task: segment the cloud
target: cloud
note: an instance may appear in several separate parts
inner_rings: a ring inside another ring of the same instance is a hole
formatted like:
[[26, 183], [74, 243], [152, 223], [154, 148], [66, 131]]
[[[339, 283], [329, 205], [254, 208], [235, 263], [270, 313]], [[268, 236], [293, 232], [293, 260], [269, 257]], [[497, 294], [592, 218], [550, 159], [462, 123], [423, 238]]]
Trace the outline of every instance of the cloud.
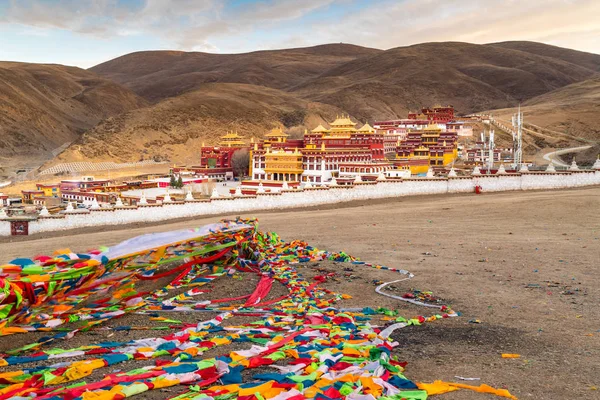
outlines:
[[300, 18], [310, 12], [331, 4], [335, 0], [293, 0], [282, 2], [272, 1], [262, 1], [236, 8], [234, 15], [224, 12], [225, 3], [218, 0], [146, 0], [136, 7], [130, 7], [116, 0], [81, 1], [77, 0], [58, 0], [52, 3], [42, 0], [11, 0], [4, 17], [0, 17], [0, 23], [14, 23], [38, 29], [61, 29], [76, 33], [110, 39], [119, 36], [125, 36], [149, 34], [172, 43], [176, 47], [183, 49], [202, 48], [215, 48], [210, 39], [256, 30], [265, 25], [280, 21]]
[[[521, 40], [544, 41], [568, 47], [584, 49], [600, 52], [600, 44], [597, 40], [600, 35], [600, 25], [597, 21], [597, 17], [600, 13], [600, 3], [596, 0], [542, 0], [538, 1], [496, 0], [477, 1], [449, 0], [442, 2], [430, 0], [407, 0], [402, 2], [394, 1], [384, 2], [361, 13], [357, 13], [347, 16], [342, 23], [328, 25], [316, 25], [312, 27], [313, 36], [319, 38], [322, 42], [343, 40], [351, 43], [382, 48], [388, 48], [432, 41], [464, 41], [476, 43], [486, 43], [511, 40]], [[583, 42], [575, 39], [579, 32], [593, 33]], [[596, 38], [596, 43], [592, 43], [593, 34]]]
[[462, 41], [482, 43], [510, 40], [532, 40], [600, 53], [600, 24], [596, 21], [600, 11], [600, 2], [596, 0], [472, 0], [446, 0], [442, 2], [435, 0], [259, 0], [234, 6], [222, 0], [149, 0], [133, 2], [126, 0], [11, 0], [0, 22], [22, 25], [40, 34], [46, 29], [60, 29], [110, 40], [120, 36], [146, 36], [162, 42], [162, 46], [181, 50], [222, 51], [233, 52], [285, 47], [291, 44], [310, 45], [334, 42], [345, 42], [383, 49], [431, 41]]

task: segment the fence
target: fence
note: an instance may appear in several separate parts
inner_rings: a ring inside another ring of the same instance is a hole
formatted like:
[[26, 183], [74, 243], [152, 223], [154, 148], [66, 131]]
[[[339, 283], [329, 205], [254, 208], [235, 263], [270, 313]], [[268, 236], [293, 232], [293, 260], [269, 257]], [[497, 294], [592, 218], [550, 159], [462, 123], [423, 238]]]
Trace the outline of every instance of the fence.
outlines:
[[[154, 222], [180, 218], [190, 218], [209, 215], [292, 208], [361, 200], [375, 199], [427, 194], [462, 193], [474, 192], [476, 185], [484, 192], [569, 188], [596, 185], [600, 185], [600, 171], [582, 171], [547, 173], [533, 173], [447, 178], [416, 178], [365, 183], [357, 183], [351, 186], [334, 186], [330, 187], [283, 191], [276, 193], [259, 194], [252, 196], [232, 197], [133, 207], [119, 207], [97, 210], [78, 210], [58, 216], [42, 217], [29, 222], [29, 234], [97, 226], [126, 224], [142, 222]], [[0, 221], [0, 236], [7, 236], [11, 234], [10, 221]]]

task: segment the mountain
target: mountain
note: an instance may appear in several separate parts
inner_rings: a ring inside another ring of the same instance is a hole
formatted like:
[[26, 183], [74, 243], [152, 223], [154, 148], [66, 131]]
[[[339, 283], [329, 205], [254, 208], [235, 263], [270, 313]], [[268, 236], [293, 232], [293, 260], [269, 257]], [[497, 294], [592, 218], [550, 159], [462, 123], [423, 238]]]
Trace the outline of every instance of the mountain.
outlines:
[[488, 44], [491, 46], [522, 51], [532, 54], [536, 54], [542, 56], [561, 60], [584, 67], [591, 70], [600, 72], [600, 55], [596, 54], [559, 47], [536, 42], [524, 41], [508, 41]]
[[121, 85], [100, 77], [93, 73], [79, 68], [54, 65], [0, 62], [0, 138], [0, 158], [6, 174], [16, 169], [36, 166], [45, 160], [54, 156], [53, 151], [78, 138], [80, 134], [94, 126], [104, 118], [125, 111], [146, 105], [146, 101]]
[[406, 116], [407, 111], [434, 104], [452, 104], [460, 115], [488, 109], [498, 113], [523, 103], [531, 123], [548, 124], [545, 133], [532, 136], [531, 149], [599, 139], [593, 94], [600, 63], [600, 56], [533, 42], [507, 42], [482, 45], [456, 42], [429, 43], [381, 50], [345, 44], [332, 44], [303, 48], [262, 51], [240, 54], [213, 54], [196, 52], [148, 51], [128, 54], [98, 65], [86, 71], [71, 67], [6, 63], [0, 64], [0, 110], [8, 110], [0, 116], [0, 129], [8, 130], [11, 136], [0, 153], [14, 160], [37, 161], [38, 153], [42, 159], [59, 146], [64, 150], [52, 163], [82, 160], [135, 160], [151, 158], [176, 162], [197, 161], [197, 149], [202, 141], [214, 145], [227, 130], [237, 129], [246, 137], [260, 137], [270, 129], [283, 123], [296, 134], [343, 111], [362, 122]]
[[[521, 109], [524, 113], [525, 135], [528, 142], [537, 149], [541, 149], [545, 147], [554, 147], [558, 148], [588, 145], [596, 145], [595, 150], [581, 154], [583, 158], [577, 160], [589, 162], [588, 158], [595, 157], [600, 150], [597, 145], [600, 141], [600, 73], [589, 79], [566, 86], [533, 98], [523, 103]], [[516, 113], [516, 108], [509, 108], [489, 111], [498, 119], [503, 120], [508, 126], [512, 114]]]
[[436, 103], [453, 104], [459, 112], [467, 113], [487, 109], [508, 107], [569, 84], [583, 80], [594, 74], [600, 66], [600, 56], [533, 42], [509, 42], [483, 45], [455, 42], [440, 42], [394, 48], [385, 51], [344, 44], [332, 44], [305, 48], [255, 52], [243, 54], [215, 54], [191, 52], [153, 51], [128, 54], [91, 68], [93, 72], [122, 84], [152, 102], [191, 91], [208, 82], [225, 83], [244, 83], [284, 90], [307, 100], [334, 105], [361, 119], [372, 119], [404, 116], [408, 110]]
[[240, 54], [214, 54], [198, 52], [150, 51], [131, 53], [92, 67], [91, 71], [126, 86], [141, 96], [153, 102], [194, 90], [206, 83], [244, 83], [284, 90], [317, 76], [334, 67], [364, 56], [380, 53], [380, 50], [345, 44], [330, 44], [305, 48], [253, 52]]
[[304, 123], [314, 126], [342, 111], [331, 106], [303, 100], [280, 90], [245, 84], [223, 83], [210, 83], [201, 85], [195, 90], [176, 97], [163, 100], [153, 105], [137, 109], [106, 119], [83, 135], [50, 163], [44, 166], [69, 161], [138, 161], [142, 159], [168, 160], [175, 162], [198, 163], [199, 148], [205, 140], [207, 144], [216, 144], [220, 136], [231, 130], [237, 131], [249, 144], [251, 137], [260, 137], [274, 127], [286, 124], [293, 135], [302, 135]]
[[360, 118], [386, 118], [403, 115], [407, 110], [437, 103], [454, 105], [458, 112], [467, 113], [487, 109], [507, 107], [572, 83], [586, 79], [596, 72], [592, 69], [560, 59], [497, 46], [450, 42], [438, 43], [428, 43], [391, 49], [368, 57], [360, 58], [331, 69], [315, 79], [306, 82], [292, 89], [301, 96], [325, 103], [333, 104]]

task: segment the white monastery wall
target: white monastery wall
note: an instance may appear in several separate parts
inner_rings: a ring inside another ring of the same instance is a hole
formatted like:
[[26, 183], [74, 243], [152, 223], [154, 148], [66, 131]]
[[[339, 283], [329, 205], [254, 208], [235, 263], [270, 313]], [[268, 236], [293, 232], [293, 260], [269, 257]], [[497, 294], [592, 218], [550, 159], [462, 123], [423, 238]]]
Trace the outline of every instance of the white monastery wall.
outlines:
[[[532, 173], [505, 175], [450, 178], [415, 178], [398, 181], [388, 181], [356, 184], [351, 187], [335, 187], [320, 189], [309, 189], [294, 191], [286, 191], [275, 194], [262, 194], [237, 198], [219, 199], [137, 207], [73, 213], [61, 217], [41, 218], [29, 222], [29, 234], [46, 232], [105, 225], [120, 225], [141, 222], [153, 222], [179, 218], [191, 218], [201, 216], [219, 214], [229, 214], [262, 210], [271, 210], [293, 208], [352, 201], [415, 195], [453, 193], [471, 193], [478, 184], [484, 193], [489, 192], [543, 189], [553, 189], [594, 185], [600, 185], [600, 171], [582, 171], [580, 172]], [[10, 221], [0, 221], [0, 236], [10, 236]]]

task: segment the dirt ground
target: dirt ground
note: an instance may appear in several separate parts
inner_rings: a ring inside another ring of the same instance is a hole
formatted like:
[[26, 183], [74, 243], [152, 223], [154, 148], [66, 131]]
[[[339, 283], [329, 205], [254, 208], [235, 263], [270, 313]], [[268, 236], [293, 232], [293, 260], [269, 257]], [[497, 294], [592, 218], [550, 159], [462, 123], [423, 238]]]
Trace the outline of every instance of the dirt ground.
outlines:
[[[483, 383], [508, 389], [520, 399], [598, 399], [600, 391], [600, 187], [574, 190], [502, 193], [496, 194], [414, 197], [352, 203], [302, 210], [248, 214], [243, 217], [258, 217], [261, 229], [276, 231], [285, 239], [302, 239], [319, 248], [345, 251], [366, 261], [409, 270], [416, 275], [414, 279], [396, 285], [390, 293], [401, 294], [412, 287], [431, 291], [461, 313], [461, 317], [398, 330], [393, 336], [400, 344], [394, 351], [408, 363], [405, 375], [416, 381], [444, 380], [462, 382], [454, 376], [481, 378], [475, 384]], [[139, 225], [44, 235], [22, 239], [0, 239], [0, 263], [19, 257], [50, 253], [55, 249], [68, 247], [82, 251], [102, 245], [112, 245], [139, 234], [200, 226], [218, 219], [211, 217], [158, 225]], [[398, 280], [397, 273], [352, 266], [353, 271], [344, 271], [344, 264], [325, 263], [317, 267], [307, 264], [299, 270], [309, 278], [320, 272], [316, 267], [338, 272], [338, 276], [325, 284], [326, 288], [354, 295], [341, 306], [350, 307], [366, 305], [397, 308], [402, 316], [429, 315], [432, 311], [375, 294], [376, 281]], [[488, 395], [460, 391], [443, 395], [441, 399], [474, 399], [493, 398]], [[502, 359], [501, 353], [519, 353], [520, 359]], [[188, 321], [188, 315], [168, 317]], [[16, 336], [1, 340], [22, 340]]]

